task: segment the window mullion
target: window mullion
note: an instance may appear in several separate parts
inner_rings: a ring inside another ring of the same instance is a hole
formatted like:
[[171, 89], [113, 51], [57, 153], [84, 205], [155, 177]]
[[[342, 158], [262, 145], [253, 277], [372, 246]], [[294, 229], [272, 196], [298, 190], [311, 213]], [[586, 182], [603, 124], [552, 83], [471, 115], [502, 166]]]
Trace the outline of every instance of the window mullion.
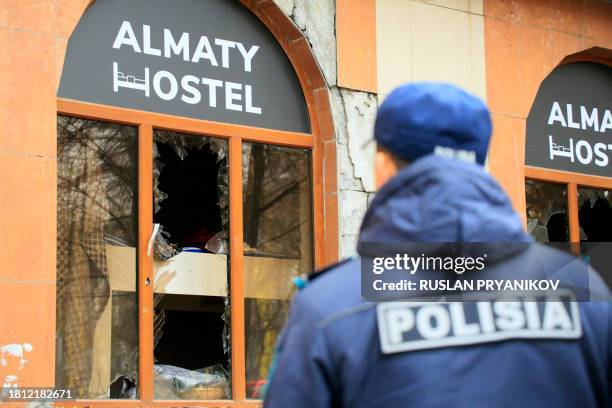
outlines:
[[245, 345], [245, 324], [244, 291], [243, 246], [243, 193], [242, 188], [243, 184], [242, 165], [242, 141], [240, 137], [232, 136], [229, 141], [229, 188], [230, 202], [229, 206], [230, 226], [229, 236], [230, 244], [230, 289], [231, 311], [231, 356], [232, 378], [232, 399], [241, 401], [246, 399]]
[[568, 183], [568, 208], [569, 228], [570, 242], [575, 243], [579, 243], [580, 241], [579, 223], [578, 204], [578, 200], [577, 183]]
[[139, 398], [144, 401], [153, 401], [153, 313], [153, 288], [152, 263], [152, 253], [149, 253], [149, 242], [153, 228], [153, 184], [152, 180], [153, 174], [153, 130], [150, 124], [139, 125], [139, 138], [138, 169], [139, 173], [138, 202], [138, 215], [139, 237], [138, 262], [139, 323]]

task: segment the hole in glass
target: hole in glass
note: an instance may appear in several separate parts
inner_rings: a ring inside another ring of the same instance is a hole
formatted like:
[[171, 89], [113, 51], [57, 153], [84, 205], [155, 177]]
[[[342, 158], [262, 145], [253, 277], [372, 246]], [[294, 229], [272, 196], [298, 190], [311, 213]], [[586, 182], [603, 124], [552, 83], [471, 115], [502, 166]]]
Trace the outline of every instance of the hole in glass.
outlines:
[[154, 394], [156, 399], [230, 399], [229, 297], [228, 252], [227, 254], [228, 219], [227, 141], [211, 138], [157, 130], [154, 134], [155, 159], [154, 164], [154, 223], [159, 225], [154, 246], [154, 304], [155, 308], [154, 327]]

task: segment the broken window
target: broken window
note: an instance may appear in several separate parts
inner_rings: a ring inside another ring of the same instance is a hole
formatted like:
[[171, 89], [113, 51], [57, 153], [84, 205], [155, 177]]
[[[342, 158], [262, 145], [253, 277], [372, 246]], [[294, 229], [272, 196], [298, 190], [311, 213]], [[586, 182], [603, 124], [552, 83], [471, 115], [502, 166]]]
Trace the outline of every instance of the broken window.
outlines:
[[[58, 116], [58, 156], [57, 335], [56, 386], [72, 390], [76, 398], [138, 398], [139, 331], [138, 272], [138, 243], [151, 237], [138, 236], [138, 188], [153, 190], [153, 230], [149, 255], [153, 258], [154, 285], [153, 372], [144, 376], [146, 383], [154, 386], [154, 399], [185, 400], [231, 399], [229, 229], [228, 140], [154, 129], [153, 138], [153, 186], [138, 185], [138, 127]], [[246, 367], [247, 397], [261, 398], [272, 359], [276, 340], [288, 317], [290, 300], [294, 290], [291, 278], [313, 269], [313, 227], [311, 150], [243, 142], [244, 278], [245, 309]]]
[[58, 116], [57, 214], [56, 375], [56, 388], [71, 390], [74, 398], [137, 398], [136, 380], [138, 376], [138, 304], [135, 286], [137, 267], [136, 261], [137, 235], [137, 174], [138, 140], [136, 127], [63, 116]]
[[276, 340], [287, 319], [293, 290], [292, 277], [308, 272], [313, 268], [312, 217], [312, 179], [309, 150], [253, 143], [243, 143], [244, 258], [247, 398], [261, 398], [274, 352]]
[[526, 208], [528, 232], [532, 235], [537, 242], [569, 242], [569, 233], [567, 205], [567, 185], [533, 180], [525, 180], [526, 200]]
[[228, 177], [227, 144], [225, 140], [166, 131], [156, 130], [154, 134], [154, 221], [156, 233], [154, 249], [154, 271], [155, 275], [154, 296], [155, 313], [154, 322], [154, 393], [156, 399], [230, 399], [229, 296], [228, 239]]

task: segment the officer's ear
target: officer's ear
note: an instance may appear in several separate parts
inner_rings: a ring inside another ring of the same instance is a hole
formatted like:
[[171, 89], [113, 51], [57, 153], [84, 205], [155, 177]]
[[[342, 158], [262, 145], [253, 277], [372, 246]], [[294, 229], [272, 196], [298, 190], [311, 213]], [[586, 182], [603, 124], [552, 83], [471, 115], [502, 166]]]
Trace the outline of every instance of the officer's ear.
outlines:
[[400, 169], [409, 163], [398, 158], [378, 144], [375, 159], [375, 181], [377, 190], [381, 188], [385, 184], [394, 176], [395, 176]]

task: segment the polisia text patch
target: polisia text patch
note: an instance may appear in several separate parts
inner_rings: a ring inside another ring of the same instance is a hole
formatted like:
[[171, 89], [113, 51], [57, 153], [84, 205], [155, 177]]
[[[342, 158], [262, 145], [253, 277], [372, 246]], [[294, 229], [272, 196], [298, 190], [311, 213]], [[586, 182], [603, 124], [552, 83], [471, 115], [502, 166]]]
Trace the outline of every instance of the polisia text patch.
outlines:
[[524, 298], [471, 302], [391, 302], [380, 303], [377, 307], [377, 316], [380, 342], [383, 353], [387, 354], [408, 351], [484, 343], [513, 339], [575, 339], [580, 337], [582, 333], [578, 305], [573, 294], [568, 293], [560, 295]]

